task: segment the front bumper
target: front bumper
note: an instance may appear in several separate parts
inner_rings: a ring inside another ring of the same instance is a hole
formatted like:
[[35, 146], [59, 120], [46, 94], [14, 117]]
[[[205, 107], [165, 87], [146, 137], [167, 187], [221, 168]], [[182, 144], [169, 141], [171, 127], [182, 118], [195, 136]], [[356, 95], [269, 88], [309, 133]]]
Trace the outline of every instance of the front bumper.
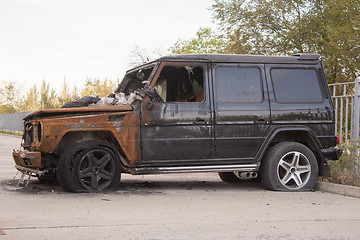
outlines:
[[25, 150], [23, 151], [14, 151], [12, 154], [16, 165], [28, 168], [41, 168], [41, 152], [32, 152]]
[[15, 168], [19, 171], [25, 174], [33, 176], [41, 176], [47, 173], [49, 171], [45, 170], [41, 171], [37, 169], [30, 168], [24, 167], [17, 165], [15, 165]]

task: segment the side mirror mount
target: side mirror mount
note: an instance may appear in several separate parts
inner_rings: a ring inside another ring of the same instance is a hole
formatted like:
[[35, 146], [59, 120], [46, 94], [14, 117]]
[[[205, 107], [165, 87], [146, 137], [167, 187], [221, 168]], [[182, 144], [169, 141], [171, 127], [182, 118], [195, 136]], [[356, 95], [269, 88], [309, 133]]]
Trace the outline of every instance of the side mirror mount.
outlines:
[[146, 104], [146, 109], [150, 111], [154, 109], [154, 103], [151, 101]]

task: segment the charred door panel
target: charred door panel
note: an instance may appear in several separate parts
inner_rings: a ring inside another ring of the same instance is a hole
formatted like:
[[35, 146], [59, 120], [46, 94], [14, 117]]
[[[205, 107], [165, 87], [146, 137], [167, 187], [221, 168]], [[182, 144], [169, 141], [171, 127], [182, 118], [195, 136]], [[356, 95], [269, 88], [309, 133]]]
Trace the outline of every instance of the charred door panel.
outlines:
[[142, 117], [141, 130], [143, 157], [143, 164], [166, 166], [202, 164], [206, 163], [198, 159], [207, 159], [211, 158], [212, 132], [210, 106], [207, 88], [206, 65], [190, 63], [163, 63], [158, 70], [157, 79], [150, 84], [158, 91], [164, 102], [153, 102], [149, 99], [142, 102]]
[[[186, 160], [208, 158], [210, 157], [211, 134], [210, 113], [206, 108], [202, 108], [204, 104], [198, 104], [158, 103], [154, 103], [154, 109], [150, 111], [146, 109], [142, 109], [148, 113], [149, 121], [144, 121], [142, 127], [143, 157], [144, 161], [150, 161], [167, 162], [167, 160]], [[170, 164], [175, 164], [175, 162], [171, 161]]]
[[259, 64], [218, 64], [213, 67], [215, 114], [215, 132], [216, 158], [231, 158], [239, 160], [243, 162], [252, 162], [259, 148], [263, 142], [270, 123], [270, 112], [267, 89], [264, 74], [263, 65]]

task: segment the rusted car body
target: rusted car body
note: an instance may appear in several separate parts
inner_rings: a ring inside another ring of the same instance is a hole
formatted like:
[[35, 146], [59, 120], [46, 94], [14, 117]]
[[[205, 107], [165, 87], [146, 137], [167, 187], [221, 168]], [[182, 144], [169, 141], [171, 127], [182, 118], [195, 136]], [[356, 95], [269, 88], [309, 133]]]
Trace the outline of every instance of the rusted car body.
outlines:
[[[85, 107], [50, 109], [33, 112], [24, 118], [23, 151], [14, 151], [13, 155], [16, 165], [29, 169], [36, 169], [44, 175], [56, 175], [60, 184], [67, 190], [77, 192], [110, 189], [117, 188], [121, 173], [144, 174], [211, 171], [219, 173], [223, 181], [232, 182], [246, 178], [257, 177], [257, 173], [261, 170], [266, 187], [270, 189], [295, 191], [313, 188], [316, 177], [327, 172], [327, 160], [337, 160], [342, 151], [331, 148], [337, 145], [337, 139], [334, 135], [334, 111], [327, 87], [326, 81], [318, 55], [310, 54], [303, 54], [298, 56], [280, 57], [237, 55], [185, 55], [164, 57], [157, 60], [129, 70], [115, 92], [128, 96], [133, 93], [138, 97], [130, 103], [101, 106], [94, 104]], [[304, 75], [304, 84], [316, 89], [305, 100], [292, 89], [300, 86], [288, 86], [296, 100], [291, 100], [279, 86], [286, 85], [286, 74]], [[238, 82], [244, 78], [249, 80], [234, 87], [230, 74], [235, 74]], [[281, 160], [274, 160], [278, 154]]]

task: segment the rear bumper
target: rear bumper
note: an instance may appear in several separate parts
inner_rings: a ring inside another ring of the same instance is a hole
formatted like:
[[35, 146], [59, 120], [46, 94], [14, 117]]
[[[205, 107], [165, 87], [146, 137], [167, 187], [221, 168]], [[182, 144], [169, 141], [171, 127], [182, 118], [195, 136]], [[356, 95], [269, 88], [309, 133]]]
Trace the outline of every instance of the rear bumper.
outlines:
[[326, 149], [321, 149], [321, 152], [324, 158], [324, 162], [319, 167], [319, 176], [325, 177], [329, 177], [330, 175], [330, 168], [327, 162], [327, 161], [332, 160], [338, 160], [342, 154], [342, 149], [336, 148], [330, 148]]
[[323, 156], [326, 160], [338, 160], [342, 154], [342, 149], [336, 148], [330, 148], [328, 149], [321, 149], [321, 152]]
[[14, 151], [12, 154], [14, 160], [16, 165], [28, 168], [41, 168], [41, 153], [39, 152], [32, 152], [24, 150], [25, 151]]

